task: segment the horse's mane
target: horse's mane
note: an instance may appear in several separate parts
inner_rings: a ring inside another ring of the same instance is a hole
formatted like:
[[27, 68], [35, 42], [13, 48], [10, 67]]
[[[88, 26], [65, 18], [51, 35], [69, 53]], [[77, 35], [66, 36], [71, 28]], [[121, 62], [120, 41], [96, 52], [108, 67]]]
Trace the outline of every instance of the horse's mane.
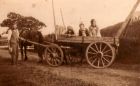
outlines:
[[24, 29], [26, 30], [22, 30], [20, 34], [20, 36], [24, 38], [25, 39], [36, 42], [41, 43], [43, 43], [44, 39], [44, 38], [41, 32], [37, 30], [28, 30]]
[[38, 30], [39, 39], [39, 43], [43, 43], [44, 42], [44, 38], [41, 32], [39, 31]]

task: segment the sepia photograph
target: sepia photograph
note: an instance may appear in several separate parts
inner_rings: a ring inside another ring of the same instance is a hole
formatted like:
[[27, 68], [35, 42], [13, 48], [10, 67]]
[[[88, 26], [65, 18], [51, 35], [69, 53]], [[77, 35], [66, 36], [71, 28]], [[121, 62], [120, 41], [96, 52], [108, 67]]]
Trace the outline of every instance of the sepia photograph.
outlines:
[[140, 86], [140, 0], [0, 0], [0, 86]]

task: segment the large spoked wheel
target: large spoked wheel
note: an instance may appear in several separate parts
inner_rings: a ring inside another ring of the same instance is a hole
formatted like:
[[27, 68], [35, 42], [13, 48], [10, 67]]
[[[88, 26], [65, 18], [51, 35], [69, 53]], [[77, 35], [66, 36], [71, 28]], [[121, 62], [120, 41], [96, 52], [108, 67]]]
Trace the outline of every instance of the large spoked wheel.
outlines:
[[55, 67], [60, 66], [63, 62], [64, 57], [62, 49], [57, 45], [56, 44], [52, 44], [48, 46], [45, 51], [45, 59], [50, 66], [54, 66]]
[[105, 42], [94, 42], [96, 43], [92, 43], [87, 47], [86, 52], [86, 57], [87, 61], [92, 67], [97, 68], [104, 68], [108, 67], [114, 62], [115, 56], [115, 51], [111, 45]]

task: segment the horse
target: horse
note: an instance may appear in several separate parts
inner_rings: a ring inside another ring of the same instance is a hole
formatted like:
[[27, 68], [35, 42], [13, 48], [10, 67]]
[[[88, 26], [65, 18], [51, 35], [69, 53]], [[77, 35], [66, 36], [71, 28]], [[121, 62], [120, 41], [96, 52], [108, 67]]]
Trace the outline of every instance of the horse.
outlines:
[[[25, 39], [25, 40], [21, 40], [20, 38], [19, 43], [19, 44], [21, 52], [21, 56], [22, 60], [26, 60], [25, 61], [28, 59], [27, 54], [27, 46], [31, 46], [32, 44], [26, 41], [27, 40], [33, 41], [38, 43], [42, 44], [44, 43], [44, 39], [43, 36], [40, 31], [37, 31], [43, 27], [41, 26], [46, 26], [44, 23], [40, 22], [36, 24], [33, 25], [33, 24], [29, 24], [31, 23], [27, 21], [28, 22], [24, 23], [23, 23], [20, 18], [19, 20], [9, 19], [9, 18], [4, 20], [3, 21], [0, 25], [2, 27], [9, 27], [9, 28], [14, 24], [12, 23], [17, 22], [19, 33], [20, 33], [19, 36]], [[45, 48], [41, 46], [35, 45], [34, 44], [34, 48], [38, 54], [38, 55], [40, 59], [39, 63], [40, 62], [42, 62], [43, 58], [43, 53], [45, 53], [41, 51], [44, 51]], [[30, 18], [31, 18], [33, 17], [29, 17], [28, 19], [26, 17], [26, 20], [30, 20]], [[30, 26], [32, 25], [35, 26], [33, 27], [27, 28], [27, 26], [29, 27]], [[35, 21], [35, 19], [31, 20], [34, 21], [33, 20]], [[38, 27], [35, 27], [36, 25]]]
[[41, 32], [36, 30], [23, 29], [20, 31], [20, 35], [19, 36], [25, 39], [25, 40], [21, 40], [20, 38], [19, 43], [21, 54], [22, 61], [23, 59], [24, 61], [28, 60], [27, 53], [27, 46], [35, 45], [34, 46], [34, 50], [37, 52], [40, 59], [39, 62], [42, 62], [43, 60], [43, 53], [45, 52], [42, 52], [46, 49], [43, 47], [38, 45], [32, 44], [27, 41], [26, 40], [28, 40], [39, 43], [40, 44], [44, 44], [44, 38]]

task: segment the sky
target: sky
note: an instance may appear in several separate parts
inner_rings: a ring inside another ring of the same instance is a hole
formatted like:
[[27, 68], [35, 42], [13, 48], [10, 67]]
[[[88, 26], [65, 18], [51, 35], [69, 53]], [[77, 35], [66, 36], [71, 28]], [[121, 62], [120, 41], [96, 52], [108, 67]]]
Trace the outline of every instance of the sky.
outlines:
[[[63, 16], [66, 26], [71, 25], [77, 32], [79, 28], [79, 23], [83, 22], [87, 28], [90, 24], [90, 20], [94, 18], [97, 22], [97, 26], [98, 25], [100, 29], [117, 23], [122, 21], [126, 18], [136, 1], [137, 0], [54, 0], [55, 15], [56, 19], [56, 24], [61, 25], [63, 25], [61, 16], [60, 9], [62, 9]], [[6, 17], [7, 13], [11, 12], [15, 12], [20, 14], [24, 16], [32, 16], [44, 22], [47, 26], [47, 27], [42, 29], [42, 33], [44, 34], [48, 34], [49, 33], [54, 32], [53, 18], [52, 5], [52, 0], [0, 0], [0, 22], [2, 22]], [[4, 31], [6, 29], [1, 27], [0, 28], [0, 33]], [[140, 5], [137, 10], [139, 11], [140, 7]]]

